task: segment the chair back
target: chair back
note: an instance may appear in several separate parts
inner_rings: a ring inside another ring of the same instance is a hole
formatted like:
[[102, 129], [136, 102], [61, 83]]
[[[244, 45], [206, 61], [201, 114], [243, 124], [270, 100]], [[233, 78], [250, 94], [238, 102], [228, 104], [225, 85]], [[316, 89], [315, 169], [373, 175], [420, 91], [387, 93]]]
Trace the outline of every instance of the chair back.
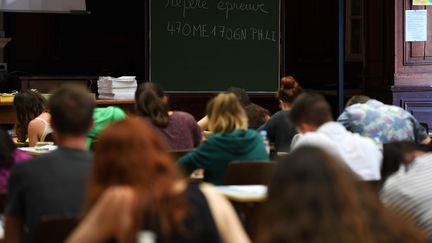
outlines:
[[78, 224], [78, 218], [74, 217], [55, 217], [47, 217], [43, 219], [39, 225], [35, 228], [33, 243], [48, 243], [46, 242], [55, 243], [63, 243], [66, 239], [75, 228]]
[[269, 182], [273, 172], [276, 162], [270, 161], [232, 161], [227, 167], [225, 172], [224, 181], [224, 185], [251, 185], [258, 184], [267, 185]]

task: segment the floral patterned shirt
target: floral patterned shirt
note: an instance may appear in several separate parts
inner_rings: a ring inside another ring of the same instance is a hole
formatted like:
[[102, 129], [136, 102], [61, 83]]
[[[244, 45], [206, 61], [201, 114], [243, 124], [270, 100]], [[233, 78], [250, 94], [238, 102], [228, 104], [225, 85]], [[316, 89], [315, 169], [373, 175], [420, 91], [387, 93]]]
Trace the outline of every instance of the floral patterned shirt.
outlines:
[[426, 129], [414, 118], [412, 114], [398, 106], [388, 105], [373, 99], [370, 100], [362, 104], [355, 104], [347, 107], [337, 120], [339, 122], [345, 126], [350, 131], [372, 138], [381, 143], [387, 143], [401, 141], [414, 141], [419, 143], [428, 137]]

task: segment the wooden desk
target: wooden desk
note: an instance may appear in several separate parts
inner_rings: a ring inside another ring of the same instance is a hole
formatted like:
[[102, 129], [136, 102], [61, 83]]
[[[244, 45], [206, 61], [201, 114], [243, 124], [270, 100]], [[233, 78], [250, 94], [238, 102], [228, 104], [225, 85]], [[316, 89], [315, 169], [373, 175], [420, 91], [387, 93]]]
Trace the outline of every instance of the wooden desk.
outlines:
[[[0, 125], [10, 125], [15, 124], [16, 120], [16, 115], [14, 107], [13, 102], [0, 102]], [[116, 106], [121, 108], [128, 114], [134, 114], [135, 106], [135, 101], [133, 100], [96, 100], [96, 103], [97, 107]]]
[[228, 199], [231, 201], [235, 202], [244, 203], [256, 203], [265, 201], [267, 197], [267, 186], [261, 185], [245, 185], [237, 186], [231, 185], [233, 186], [217, 186], [218, 191]]
[[13, 102], [0, 102], [0, 124], [15, 124], [16, 120], [16, 114], [13, 106]]

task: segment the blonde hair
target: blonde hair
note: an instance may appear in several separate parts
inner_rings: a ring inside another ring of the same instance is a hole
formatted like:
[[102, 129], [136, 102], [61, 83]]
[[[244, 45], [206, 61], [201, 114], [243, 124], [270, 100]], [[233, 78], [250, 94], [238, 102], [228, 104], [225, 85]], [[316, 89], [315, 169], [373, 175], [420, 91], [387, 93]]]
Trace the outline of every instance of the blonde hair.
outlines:
[[207, 107], [207, 113], [209, 120], [209, 130], [213, 132], [230, 132], [237, 129], [248, 130], [248, 121], [247, 116], [237, 97], [231, 93], [220, 93], [214, 98], [210, 101]]

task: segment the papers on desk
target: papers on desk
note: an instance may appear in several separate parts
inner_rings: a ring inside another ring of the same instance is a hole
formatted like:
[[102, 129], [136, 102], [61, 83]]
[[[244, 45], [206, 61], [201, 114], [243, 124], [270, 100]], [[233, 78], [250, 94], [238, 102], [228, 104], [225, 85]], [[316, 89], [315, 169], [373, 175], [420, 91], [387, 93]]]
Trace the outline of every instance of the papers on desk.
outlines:
[[123, 76], [118, 78], [110, 77], [99, 77], [97, 82], [99, 97], [97, 98], [102, 99], [125, 100], [130, 99], [134, 99], [134, 95], [137, 87], [137, 81], [135, 76]]
[[263, 201], [266, 199], [267, 195], [267, 186], [263, 185], [230, 185], [228, 186], [216, 186], [219, 192], [220, 192], [229, 199], [234, 201], [241, 202], [258, 202]]
[[29, 147], [19, 147], [20, 150], [33, 155], [38, 155], [50, 152], [55, 150], [59, 147], [56, 145], [43, 145], [45, 146]]

